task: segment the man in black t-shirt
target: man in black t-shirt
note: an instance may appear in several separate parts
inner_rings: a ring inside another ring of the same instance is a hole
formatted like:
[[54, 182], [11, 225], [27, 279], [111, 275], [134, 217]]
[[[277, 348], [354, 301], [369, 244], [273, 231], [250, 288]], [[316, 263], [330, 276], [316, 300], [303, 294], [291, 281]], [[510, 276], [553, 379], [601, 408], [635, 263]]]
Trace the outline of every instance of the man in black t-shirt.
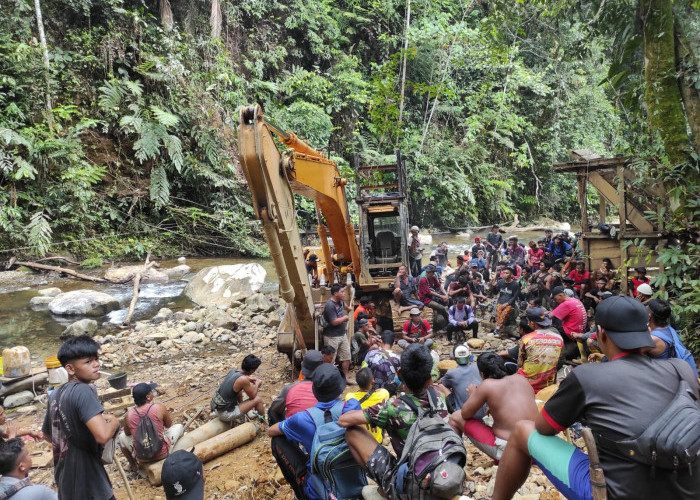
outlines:
[[506, 267], [501, 273], [503, 278], [498, 280], [497, 275], [491, 282], [493, 290], [499, 294], [496, 306], [496, 327], [493, 332], [497, 336], [506, 323], [510, 321], [515, 310], [518, 297], [520, 293], [520, 284], [513, 278], [514, 270], [510, 267]]
[[54, 460], [54, 476], [60, 499], [108, 500], [114, 499], [111, 483], [101, 461], [103, 446], [114, 437], [119, 427], [119, 420], [110, 414], [106, 414], [91, 383], [99, 378], [100, 363], [98, 356], [99, 345], [91, 338], [84, 335], [67, 340], [59, 349], [57, 357], [69, 375], [69, 382], [56, 389], [49, 398], [47, 411], [42, 428], [46, 440], [52, 444]]
[[517, 424], [500, 462], [492, 499], [510, 499], [526, 479], [532, 460], [567, 498], [592, 498], [588, 456], [571, 444], [554, 436], [579, 420], [590, 428], [597, 437], [600, 464], [605, 474], [608, 499], [655, 500], [661, 498], [679, 500], [700, 498], [700, 461], [696, 460], [689, 471], [687, 466], [672, 470], [642, 464], [608, 447], [605, 442], [633, 439], [642, 434], [663, 412], [676, 397], [681, 378], [686, 381], [698, 401], [700, 387], [690, 367], [681, 360], [652, 360], [643, 353], [654, 345], [648, 330], [648, 317], [643, 305], [630, 297], [616, 296], [601, 302], [597, 309], [598, 341], [603, 352], [610, 361], [602, 364], [592, 363], [575, 368], [546, 403], [535, 421], [522, 421]]
[[323, 337], [324, 345], [330, 345], [336, 349], [336, 355], [332, 362], [339, 361], [340, 367], [346, 378], [348, 384], [355, 384], [354, 380], [347, 380], [351, 357], [351, 350], [347, 335], [347, 323], [351, 317], [348, 313], [352, 309], [345, 304], [345, 288], [336, 282], [331, 287], [331, 296], [325, 305], [323, 315], [328, 325], [323, 329]]

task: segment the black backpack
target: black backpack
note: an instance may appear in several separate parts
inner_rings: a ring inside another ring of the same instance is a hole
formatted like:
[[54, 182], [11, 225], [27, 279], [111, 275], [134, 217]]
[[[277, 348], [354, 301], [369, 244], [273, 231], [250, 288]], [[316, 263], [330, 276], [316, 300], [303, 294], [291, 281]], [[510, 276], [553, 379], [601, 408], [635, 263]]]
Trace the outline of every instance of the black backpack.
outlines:
[[[418, 416], [410, 429], [404, 445], [403, 451], [397, 465], [396, 489], [400, 500], [418, 500], [444, 498], [452, 498], [463, 493], [463, 483], [466, 477], [464, 469], [466, 462], [467, 454], [463, 441], [437, 412], [435, 403], [438, 397], [430, 387], [428, 393], [429, 409], [418, 408], [412, 399], [404, 394], [401, 398]], [[424, 489], [421, 484], [430, 473], [430, 484]]]
[[151, 460], [159, 454], [163, 445], [163, 438], [158, 432], [148, 414], [153, 404], [151, 404], [147, 409], [144, 414], [140, 414], [136, 408], [133, 409], [140, 418], [133, 437], [133, 445], [136, 458], [142, 460]]
[[675, 364], [682, 361], [669, 360], [680, 379], [679, 387], [674, 398], [667, 407], [646, 429], [642, 434], [633, 439], [616, 441], [606, 438], [598, 433], [594, 433], [598, 446], [621, 456], [651, 467], [652, 477], [656, 468], [676, 471], [686, 469], [692, 475], [693, 468], [700, 454], [700, 404], [694, 391], [684, 379]]

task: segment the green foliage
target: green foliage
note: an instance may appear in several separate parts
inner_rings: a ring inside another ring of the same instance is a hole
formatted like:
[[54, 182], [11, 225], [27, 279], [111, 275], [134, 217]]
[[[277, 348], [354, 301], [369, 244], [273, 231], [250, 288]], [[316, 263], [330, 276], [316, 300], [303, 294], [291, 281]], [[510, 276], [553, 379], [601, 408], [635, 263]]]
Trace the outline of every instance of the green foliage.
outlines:
[[41, 257], [43, 257], [48, 251], [51, 241], [51, 236], [52, 232], [48, 220], [48, 216], [44, 213], [40, 211], [35, 213], [31, 218], [25, 230], [27, 237], [27, 241], [33, 248], [33, 253]]
[[80, 266], [84, 269], [92, 269], [101, 268], [103, 265], [103, 259], [98, 257], [99, 258], [91, 258], [83, 260]]

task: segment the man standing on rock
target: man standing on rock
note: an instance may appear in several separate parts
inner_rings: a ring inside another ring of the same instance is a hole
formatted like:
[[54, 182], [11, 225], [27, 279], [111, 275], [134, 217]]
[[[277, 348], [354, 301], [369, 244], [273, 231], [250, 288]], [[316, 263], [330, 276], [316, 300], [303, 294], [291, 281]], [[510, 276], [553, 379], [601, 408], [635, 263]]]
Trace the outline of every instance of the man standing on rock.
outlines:
[[[249, 410], [255, 409], [260, 417], [264, 418], [264, 404], [261, 397], [258, 393], [263, 381], [252, 376], [261, 364], [261, 359], [250, 353], [243, 359], [240, 370], [234, 369], [228, 373], [214, 395], [210, 403], [211, 409], [222, 422], [240, 422]], [[248, 396], [248, 400], [243, 400], [244, 394]]]
[[491, 282], [493, 290], [498, 293], [498, 297], [496, 307], [496, 327], [493, 331], [494, 335], [498, 335], [503, 327], [510, 319], [516, 307], [516, 302], [520, 292], [520, 285], [513, 277], [514, 270], [510, 267], [506, 267], [502, 272], [503, 279], [498, 279], [497, 274]]
[[336, 282], [331, 287], [331, 296], [325, 305], [323, 313], [327, 325], [323, 330], [323, 340], [325, 345], [330, 345], [335, 348], [336, 352], [333, 362], [337, 359], [349, 385], [356, 383], [351, 380], [347, 380], [349, 367], [351, 359], [351, 351], [349, 342], [347, 336], [347, 322], [352, 318], [348, 313], [352, 309], [345, 304], [345, 288]]
[[59, 387], [49, 397], [47, 411], [42, 428], [44, 439], [52, 444], [54, 460], [54, 477], [60, 499], [70, 499], [77, 498], [95, 500], [113, 500], [114, 496], [110, 481], [101, 460], [104, 445], [114, 437], [119, 427], [119, 420], [110, 414], [105, 414], [94, 387], [90, 384], [99, 378], [100, 363], [98, 355], [99, 345], [89, 336], [83, 335], [68, 340], [61, 345], [57, 355], [58, 359], [69, 375], [69, 382]]

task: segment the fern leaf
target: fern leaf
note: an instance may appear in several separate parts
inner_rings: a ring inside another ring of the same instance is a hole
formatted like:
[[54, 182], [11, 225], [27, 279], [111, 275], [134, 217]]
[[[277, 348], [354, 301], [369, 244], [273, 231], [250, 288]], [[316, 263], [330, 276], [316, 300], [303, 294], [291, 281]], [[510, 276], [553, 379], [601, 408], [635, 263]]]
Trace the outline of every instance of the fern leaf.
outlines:
[[123, 95], [120, 87], [118, 81], [112, 81], [104, 83], [106, 84], [98, 89], [101, 93], [98, 99], [98, 104], [100, 108], [106, 111], [113, 111], [119, 107], [123, 99]]
[[157, 166], [151, 171], [150, 194], [151, 200], [155, 202], [157, 208], [161, 208], [169, 203], [169, 184], [165, 170], [162, 166]]
[[51, 243], [52, 231], [47, 217], [42, 210], [32, 216], [29, 223], [25, 229], [29, 244], [34, 247], [34, 253], [42, 257], [47, 253]]
[[152, 105], [150, 108], [154, 116], [158, 122], [167, 127], [176, 126], [179, 122], [179, 118], [175, 115], [168, 112], [158, 107], [159, 106]]
[[128, 80], [123, 80], [123, 83], [132, 94], [137, 97], [141, 96], [143, 92], [143, 86], [141, 82]]
[[184, 159], [181, 142], [177, 136], [173, 135], [169, 135], [164, 138], [164, 143], [169, 156], [178, 173], [181, 173], [182, 167], [184, 163]]

